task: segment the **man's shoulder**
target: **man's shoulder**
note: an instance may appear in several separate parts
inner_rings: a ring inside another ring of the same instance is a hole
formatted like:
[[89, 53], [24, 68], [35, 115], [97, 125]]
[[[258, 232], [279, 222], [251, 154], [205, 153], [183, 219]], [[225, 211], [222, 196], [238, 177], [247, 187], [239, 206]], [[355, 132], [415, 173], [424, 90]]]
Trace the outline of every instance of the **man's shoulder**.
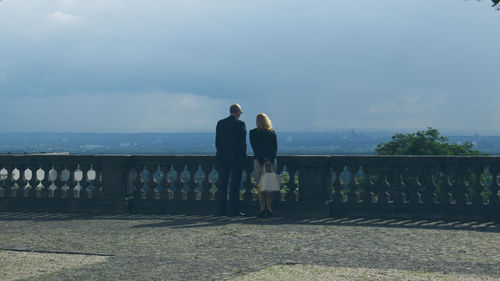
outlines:
[[230, 121], [230, 116], [219, 120], [217, 123], [218, 124], [222, 124], [227, 122]]
[[220, 120], [219, 120], [217, 124], [220, 126], [220, 125], [229, 124], [238, 124], [240, 126], [245, 126], [245, 122], [231, 115], [227, 117]]

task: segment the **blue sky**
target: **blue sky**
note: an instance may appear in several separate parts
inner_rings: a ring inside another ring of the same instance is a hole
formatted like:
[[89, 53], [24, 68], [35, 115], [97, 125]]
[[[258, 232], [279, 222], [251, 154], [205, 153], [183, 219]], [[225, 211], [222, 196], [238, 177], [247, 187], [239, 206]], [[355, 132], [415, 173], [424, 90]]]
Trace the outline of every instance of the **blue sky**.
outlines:
[[490, 1], [438, 0], [372, 0], [360, 1], [338, 0], [287, 1], [147, 0], [142, 1], [122, 0], [2, 0], [0, 4], [0, 116], [3, 132], [158, 132], [213, 131], [217, 120], [226, 116], [231, 103], [241, 103], [248, 129], [254, 127], [255, 114], [265, 111], [279, 131], [330, 131], [343, 128], [402, 129], [433, 127], [443, 130], [461, 130], [490, 134], [500, 134], [500, 37], [498, 31], [500, 12], [490, 8]]

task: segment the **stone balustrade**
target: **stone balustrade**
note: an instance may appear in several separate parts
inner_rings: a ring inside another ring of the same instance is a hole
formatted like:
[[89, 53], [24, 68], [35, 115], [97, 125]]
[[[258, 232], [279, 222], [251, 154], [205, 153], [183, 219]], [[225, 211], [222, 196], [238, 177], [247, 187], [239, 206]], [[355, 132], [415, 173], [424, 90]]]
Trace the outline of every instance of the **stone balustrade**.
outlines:
[[[282, 191], [275, 195], [273, 207], [275, 214], [284, 216], [321, 217], [352, 214], [370, 215], [457, 215], [500, 216], [499, 188], [500, 158], [492, 156], [473, 156], [469, 157], [443, 156], [279, 156], [278, 161], [278, 172], [282, 175]], [[190, 214], [216, 214], [216, 198], [219, 176], [214, 156], [113, 155], [22, 155], [2, 154], [0, 158], [0, 210], [37, 210], [97, 212], [183, 213]], [[240, 193], [240, 206], [243, 211], [252, 214], [257, 212], [256, 182], [250, 157], [242, 178]]]

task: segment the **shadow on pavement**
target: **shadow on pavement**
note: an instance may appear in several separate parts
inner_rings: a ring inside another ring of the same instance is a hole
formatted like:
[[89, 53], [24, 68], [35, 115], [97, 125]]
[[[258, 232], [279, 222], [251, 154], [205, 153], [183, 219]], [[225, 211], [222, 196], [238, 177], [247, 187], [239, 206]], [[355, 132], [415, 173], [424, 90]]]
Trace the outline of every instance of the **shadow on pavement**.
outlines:
[[134, 228], [156, 228], [160, 227], [181, 228], [197, 228], [235, 224], [262, 225], [321, 225], [344, 226], [379, 227], [396, 228], [435, 229], [450, 230], [460, 230], [484, 232], [500, 232], [500, 223], [497, 221], [482, 219], [456, 219], [402, 218], [374, 218], [352, 217], [340, 217], [320, 219], [298, 219], [278, 217], [263, 219], [251, 216], [245, 217], [208, 216], [192, 215], [139, 215], [135, 214], [103, 215], [79, 214], [57, 213], [31, 213], [9, 212], [2, 212], [0, 215], [0, 221], [58, 221], [81, 220], [125, 220], [146, 221], [155, 221], [131, 226]]
[[208, 216], [171, 216], [164, 218], [163, 222], [148, 223], [136, 225], [133, 228], [149, 228], [160, 227], [183, 228], [195, 228], [226, 225], [235, 223], [252, 225], [256, 224], [261, 225], [282, 225], [286, 224], [313, 225], [350, 226], [375, 227], [404, 228], [427, 229], [460, 230], [486, 232], [500, 232], [500, 223], [488, 220], [469, 220], [425, 219], [409, 219], [387, 218], [357, 218], [351, 217], [318, 219], [306, 219], [274, 218], [263, 219], [252, 217], [240, 217], [236, 218]]

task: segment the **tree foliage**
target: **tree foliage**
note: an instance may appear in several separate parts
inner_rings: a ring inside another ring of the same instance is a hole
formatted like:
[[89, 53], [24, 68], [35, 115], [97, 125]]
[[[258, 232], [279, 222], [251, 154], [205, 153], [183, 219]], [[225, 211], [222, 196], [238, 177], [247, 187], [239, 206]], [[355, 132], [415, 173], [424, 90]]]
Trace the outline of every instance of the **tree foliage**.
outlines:
[[406, 134], [397, 133], [392, 137], [392, 141], [385, 143], [380, 143], [375, 150], [376, 155], [480, 155], [479, 151], [473, 149], [473, 144], [467, 141], [462, 144], [453, 143], [453, 144], [448, 143], [449, 141], [447, 137], [441, 136], [438, 130], [428, 126], [427, 130]]

